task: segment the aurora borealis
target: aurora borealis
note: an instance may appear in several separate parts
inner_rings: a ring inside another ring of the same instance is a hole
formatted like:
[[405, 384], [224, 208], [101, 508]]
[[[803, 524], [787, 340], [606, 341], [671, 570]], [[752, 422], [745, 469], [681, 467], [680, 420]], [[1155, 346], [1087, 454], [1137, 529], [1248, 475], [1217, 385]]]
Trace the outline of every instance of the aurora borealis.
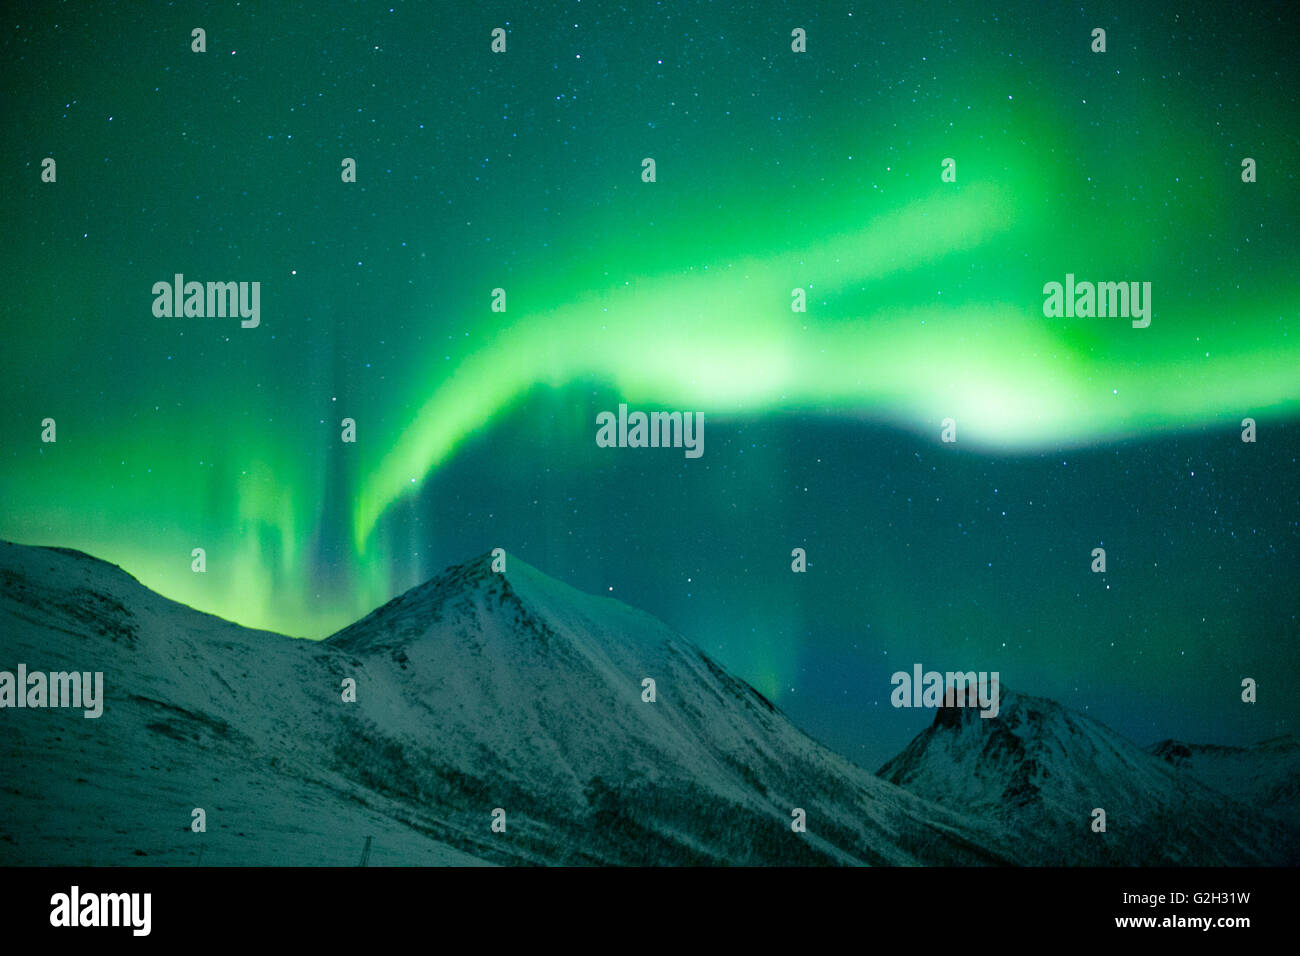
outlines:
[[[309, 4], [189, 11], [110, 4], [8, 14], [3, 43], [8, 69], [4, 346], [0, 359], [0, 538], [80, 549], [119, 564], [163, 595], [250, 626], [320, 638], [448, 564], [499, 546], [572, 585], [614, 595], [667, 621], [770, 696], [814, 735], [872, 767], [925, 719], [888, 709], [888, 673], [914, 661], [1000, 671], [1007, 684], [1086, 708], [1141, 742], [1169, 735], [1238, 743], [1297, 731], [1300, 546], [1300, 378], [1295, 89], [1285, 4], [1210, 13], [1109, 4], [1064, 9], [957, 2], [887, 12], [851, 4], [388, 4], [339, 9]], [[620, 403], [705, 412], [710, 435], [704, 457], [595, 447], [595, 414]], [[1042, 286], [1065, 276], [1152, 282], [1153, 322], [1044, 317]], [[201, 280], [261, 281], [261, 323], [153, 316], [151, 286], [178, 273]], [[1262, 678], [1260, 704], [1245, 712], [1232, 691], [1247, 674]], [[809, 574], [790, 574], [791, 548], [808, 549]], [[1109, 572], [1090, 574], [1089, 551], [1107, 548]], [[208, 53], [189, 51], [192, 27], [207, 29]], [[791, 28], [807, 29], [808, 53], [790, 52]], [[958, 444], [939, 443], [940, 422], [956, 419]], [[507, 28], [507, 53], [488, 49], [495, 26]], [[1244, 417], [1258, 421], [1258, 443], [1240, 442]], [[1096, 26], [1108, 30], [1107, 53], [1088, 50]], [[343, 158], [357, 159], [357, 183], [339, 181]], [[807, 289], [807, 313], [790, 311], [793, 288]], [[207, 550], [207, 573], [191, 572], [192, 548]], [[1242, 183], [1242, 158], [1257, 160], [1258, 182]], [[57, 420], [57, 443], [39, 441], [44, 418]], [[57, 160], [57, 183], [40, 181], [45, 156]], [[940, 181], [943, 158], [956, 158], [957, 182]], [[656, 159], [657, 182], [641, 182], [642, 158]], [[338, 440], [346, 417], [357, 421], [357, 443]]]

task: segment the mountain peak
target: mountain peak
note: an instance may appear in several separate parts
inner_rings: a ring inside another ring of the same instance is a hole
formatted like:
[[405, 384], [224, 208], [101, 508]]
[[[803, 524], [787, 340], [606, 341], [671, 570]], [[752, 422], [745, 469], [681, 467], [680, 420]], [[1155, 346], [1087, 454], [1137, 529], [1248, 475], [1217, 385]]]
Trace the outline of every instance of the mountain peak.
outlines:
[[[1097, 863], [1185, 864], [1242, 860], [1278, 862], [1273, 845], [1285, 841], [1222, 791], [1217, 793], [1174, 769], [1206, 749], [1170, 740], [1145, 751], [1092, 718], [1049, 699], [1013, 692], [1001, 685], [997, 717], [984, 718], [976, 705], [938, 707], [934, 720], [902, 752], [882, 766], [877, 775], [935, 803], [1002, 821], [1020, 844], [1015, 855], [1024, 861], [1051, 862], [1062, 858]], [[1099, 833], [1088, 828], [1097, 807], [1106, 812], [1112, 829]]]
[[[105, 735], [94, 721], [32, 722], [22, 735], [0, 735], [0, 762], [20, 769], [0, 795], [0, 819], [81, 819], [89, 794], [103, 795], [96, 812], [134, 823], [86, 842], [49, 829], [7, 847], [15, 859], [50, 863], [51, 846], [64, 848], [56, 863], [130, 859], [138, 835], [154, 832], [159, 788], [203, 792], [234, 807], [231, 826], [262, 835], [227, 849], [231, 861], [332, 862], [370, 833], [401, 862], [482, 860], [533, 863], [870, 864], [1272, 862], [1289, 846], [1281, 820], [1295, 819], [1294, 761], [1282, 753], [1249, 787], [1280, 819], [1262, 822], [1086, 717], [1044, 699], [999, 690], [999, 715], [981, 719], [979, 707], [945, 707], [880, 780], [818, 745], [754, 690], [664, 623], [609, 596], [583, 593], [509, 556], [506, 573], [493, 572], [490, 551], [449, 567], [324, 642], [298, 641], [240, 627], [169, 601], [91, 557], [54, 549], [0, 544], [0, 649], [8, 661], [40, 661], [52, 668], [113, 670], [105, 718], [140, 732]], [[1210, 773], [1241, 785], [1261, 761], [1225, 760], [1189, 745]], [[509, 807], [513, 840], [484, 838], [484, 807]], [[144, 849], [156, 860], [177, 858], [176, 841], [160, 837]], [[1087, 825], [1095, 807], [1105, 807], [1114, 835], [1097, 835]], [[803, 807], [816, 825], [800, 836], [790, 830], [791, 807]], [[69, 785], [96, 766], [91, 787]], [[351, 678], [354, 696], [339, 696], [340, 681]], [[270, 809], [248, 793], [277, 796]], [[1266, 744], [1294, 750], [1294, 738]]]
[[410, 627], [399, 627], [397, 622], [423, 621], [430, 624], [440, 621], [449, 605], [454, 609], [468, 610], [471, 605], [486, 603], [499, 605], [515, 594], [505, 574], [492, 571], [492, 552], [485, 552], [478, 556], [450, 566], [428, 580], [408, 589], [354, 623], [327, 638], [325, 642], [353, 649], [374, 645], [381, 637], [387, 642], [395, 635], [404, 633], [409, 636]]
[[1008, 708], [1014, 709], [1022, 704], [1026, 698], [1008, 690], [995, 675], [984, 687], [985, 702], [994, 701], [994, 708], [989, 708], [990, 716], [982, 716], [985, 710], [980, 699], [981, 690], [979, 684], [967, 686], [960, 692], [954, 687], [946, 687], [942, 702], [936, 710], [933, 725], [938, 728], [959, 729], [974, 720], [977, 729], [987, 729], [988, 721], [1004, 715]]
[[[433, 591], [435, 592], [448, 590], [462, 594], [467, 590], [492, 589], [503, 585], [507, 579], [506, 573], [492, 570], [493, 555], [492, 551], [486, 551], [475, 557], [449, 566], [429, 580], [405, 593]], [[523, 562], [511, 557], [512, 562], [523, 566]]]
[[[611, 644], [625, 645], [630, 641], [657, 648], [674, 642], [677, 636], [658, 620], [611, 597], [587, 593], [554, 578], [508, 553], [505, 572], [492, 571], [493, 553], [487, 552], [449, 567], [427, 581], [413, 587], [327, 639], [328, 643], [351, 650], [405, 644], [447, 630], [449, 624], [491, 635], [497, 651], [515, 653], [523, 649], [517, 642], [529, 638], [528, 648], [567, 635], [569, 644], [575, 636], [586, 652], [601, 653]], [[482, 629], [488, 618], [497, 619], [501, 627]]]

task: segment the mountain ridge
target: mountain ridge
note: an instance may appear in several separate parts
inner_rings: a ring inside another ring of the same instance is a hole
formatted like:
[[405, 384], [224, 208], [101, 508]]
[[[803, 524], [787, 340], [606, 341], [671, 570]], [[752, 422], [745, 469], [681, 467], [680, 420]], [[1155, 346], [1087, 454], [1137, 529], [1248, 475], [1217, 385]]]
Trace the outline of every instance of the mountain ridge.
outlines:
[[[958, 805], [1003, 823], [1023, 859], [1045, 861], [1065, 847], [1078, 860], [1106, 864], [1124, 859], [1144, 865], [1168, 865], [1248, 863], [1256, 865], [1300, 862], [1294, 825], [1284, 826], [1171, 766], [1102, 723], [1051, 700], [1014, 691], [1002, 683], [1000, 717], [987, 721], [969, 707], [939, 707], [933, 722], [878, 771], [878, 776], [943, 805]], [[1098, 808], [1106, 813], [1106, 831], [1092, 830]]]
[[[32, 711], [0, 725], [0, 754], [15, 771], [13, 785], [0, 796], [0, 819], [30, 823], [0, 837], [0, 855], [13, 862], [123, 863], [193, 860], [203, 840], [208, 863], [341, 862], [339, 854], [374, 830], [376, 859], [404, 862], [913, 864], [1010, 862], [982, 827], [881, 781], [815, 742], [743, 682], [654, 618], [606, 597], [585, 596], [517, 562], [503, 579], [464, 563], [394, 599], [327, 641], [311, 642], [246, 629], [162, 598], [116, 567], [88, 556], [8, 544], [0, 549], [0, 650], [33, 666], [104, 670], [106, 706], [100, 721], [68, 721], [62, 713]], [[192, 807], [208, 808], [210, 833], [201, 838], [186, 831]], [[508, 808], [507, 834], [489, 830], [492, 808]], [[80, 819], [116, 821], [88, 842]], [[356, 681], [357, 703], [343, 703], [339, 688], [348, 676]], [[795, 806], [808, 813], [807, 833], [791, 832]], [[645, 675], [658, 680], [654, 703], [641, 700]]]
[[[202, 844], [208, 864], [345, 864], [373, 834], [376, 863], [932, 865], [1276, 861], [1260, 844], [1291, 839], [1278, 820], [1251, 837], [1252, 814], [1095, 721], [1048, 700], [1003, 690], [1004, 714], [990, 721], [949, 707], [876, 776], [818, 743], [761, 694], [659, 620], [610, 596], [585, 594], [508, 555], [506, 573], [491, 572], [489, 553], [449, 567], [318, 643], [247, 628], [159, 596], [121, 568], [81, 552], [1, 543], [0, 548], [0, 652], [31, 667], [104, 670], [107, 703], [100, 721], [34, 710], [0, 720], [0, 756], [13, 771], [0, 796], [0, 821], [0, 861], [96, 864], [193, 862]], [[1108, 785], [1126, 798], [1111, 804], [1112, 827], [1126, 839], [1093, 839], [1080, 808]], [[1204, 831], [1224, 813], [1241, 816], [1217, 849]], [[187, 832], [192, 807], [209, 808], [207, 835]], [[489, 829], [495, 807], [508, 813], [506, 833]], [[792, 830], [796, 809], [807, 813], [806, 833]], [[1132, 813], [1146, 799], [1158, 805], [1155, 816]], [[348, 678], [355, 681], [356, 703], [342, 700]], [[938, 773], [934, 754], [954, 758]], [[109, 821], [87, 835], [85, 820]]]

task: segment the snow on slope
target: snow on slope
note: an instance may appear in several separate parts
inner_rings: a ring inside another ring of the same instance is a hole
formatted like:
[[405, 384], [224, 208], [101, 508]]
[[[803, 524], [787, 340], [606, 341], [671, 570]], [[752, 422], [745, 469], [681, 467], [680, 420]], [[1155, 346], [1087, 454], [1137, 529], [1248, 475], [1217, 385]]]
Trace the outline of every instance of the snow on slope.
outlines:
[[[373, 837], [373, 864], [568, 863], [1294, 863], [1295, 834], [1282, 820], [1261, 821], [1239, 804], [1196, 783], [1161, 757], [1145, 753], [1099, 724], [1047, 701], [1004, 692], [1000, 718], [984, 722], [972, 711], [939, 710], [935, 723], [875, 777], [822, 747], [794, 727], [773, 704], [652, 617], [610, 599], [582, 594], [510, 557], [508, 574], [491, 574], [487, 555], [456, 566], [319, 644], [246, 629], [161, 598], [113, 566], [76, 552], [0, 544], [0, 669], [104, 671], [107, 703], [98, 721], [67, 710], [5, 710], [0, 719], [0, 864], [171, 864], [209, 864], [356, 864], [366, 835]], [[199, 805], [208, 811], [208, 834], [189, 833], [190, 810]], [[1092, 807], [1107, 808], [1108, 834], [1088, 831]], [[790, 832], [793, 807], [808, 811], [808, 834]], [[357, 681], [358, 702], [342, 703], [339, 685], [348, 676]], [[507, 833], [490, 832], [494, 807], [507, 809]], [[644, 677], [656, 680], [657, 701], [640, 699]]]
[[[321, 768], [314, 739], [330, 721], [333, 676], [315, 645], [235, 625], [157, 596], [117, 567], [73, 551], [0, 544], [0, 670], [14, 671], [20, 661], [33, 671], [103, 671], [106, 703], [100, 719], [86, 719], [78, 709], [5, 709], [0, 718], [0, 865], [183, 865], [202, 859], [204, 865], [356, 865], [366, 836], [373, 836], [373, 864], [474, 864], [474, 858], [413, 829], [400, 809], [371, 798], [341, 775]], [[206, 810], [208, 833], [190, 833], [191, 810]]]
[[[1096, 721], [1048, 700], [1012, 692], [1002, 685], [1000, 716], [982, 719], [974, 708], [940, 708], [932, 725], [880, 769], [879, 776], [928, 799], [1003, 823], [1018, 860], [1035, 864], [1204, 865], [1293, 864], [1300, 862], [1295, 826], [1273, 820], [1194, 781]], [[1107, 829], [1104, 834], [1091, 831], [1093, 808], [1105, 809]]]
[[1246, 747], [1194, 744], [1171, 740], [1164, 740], [1148, 748], [1148, 752], [1209, 787], [1245, 803], [1290, 821], [1300, 820], [1300, 739], [1292, 735], [1275, 738]]
[[[355, 864], [365, 836], [374, 836], [373, 863], [968, 863], [1000, 860], [996, 844], [981, 826], [874, 778], [798, 732], [770, 703], [651, 617], [612, 601], [583, 595], [511, 559], [509, 575], [492, 575], [485, 555], [412, 590], [326, 642], [313, 643], [244, 628], [161, 598], [116, 567], [76, 552], [0, 544], [0, 669], [104, 671], [105, 715], [94, 721], [66, 709], [0, 711], [0, 862], [22, 864], [192, 864], [238, 864]], [[208, 833], [188, 832], [193, 807], [208, 811]], [[808, 811], [808, 834], [791, 833], [790, 809]], [[491, 810], [507, 809], [507, 833], [490, 832]], [[641, 702], [643, 676], [658, 681], [658, 702]], [[358, 681], [355, 705], [339, 697], [344, 677]]]
[[[426, 760], [401, 768], [413, 788], [464, 809], [511, 805], [522, 819], [520, 830], [543, 856], [576, 862], [841, 863], [990, 862], [998, 856], [977, 846], [988, 839], [981, 829], [881, 781], [824, 748], [798, 730], [768, 701], [657, 620], [614, 600], [583, 594], [510, 557], [506, 574], [493, 574], [486, 554], [402, 595], [326, 642], [352, 657], [360, 694], [382, 702], [378, 710], [358, 708], [375, 733], [400, 740], [404, 752], [423, 747]], [[452, 788], [437, 768], [468, 768], [474, 779]], [[795, 806], [808, 811], [808, 834], [794, 835], [790, 825]], [[656, 681], [656, 702], [642, 701], [642, 679]]]

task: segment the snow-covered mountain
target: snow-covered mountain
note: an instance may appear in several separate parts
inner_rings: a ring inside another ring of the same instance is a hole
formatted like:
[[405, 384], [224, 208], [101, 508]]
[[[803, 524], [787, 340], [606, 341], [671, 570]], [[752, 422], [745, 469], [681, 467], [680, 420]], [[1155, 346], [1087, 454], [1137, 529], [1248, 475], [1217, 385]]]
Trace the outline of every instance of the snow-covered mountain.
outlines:
[[1202, 783], [1220, 792], [1289, 821], [1300, 821], [1300, 738], [1290, 734], [1245, 747], [1193, 744], [1172, 740], [1164, 740], [1147, 748], [1149, 752]]
[[[1049, 700], [1013, 692], [1002, 685], [999, 717], [984, 720], [973, 707], [940, 708], [933, 723], [877, 772], [882, 778], [933, 801], [1002, 825], [1006, 844], [1018, 860], [1029, 864], [1184, 865], [1232, 865], [1297, 864], [1300, 860], [1295, 821], [1279, 821], [1209, 788], [1096, 721]], [[1106, 832], [1093, 832], [1093, 811], [1105, 810]]]
[[[500, 841], [539, 861], [583, 863], [968, 863], [997, 861], [999, 854], [980, 848], [987, 836], [963, 819], [882, 782], [805, 736], [767, 699], [654, 618], [607, 597], [593, 597], [557, 582], [512, 556], [506, 574], [493, 573], [485, 555], [413, 589], [328, 640], [357, 679], [359, 694], [378, 703], [352, 712], [338, 752], [359, 783], [383, 789], [395, 779], [420, 800], [473, 827], [494, 807], [509, 808], [510, 838]], [[398, 766], [372, 764], [371, 736], [383, 737], [401, 756]], [[795, 807], [807, 812], [807, 832], [795, 834], [791, 827]], [[654, 680], [655, 701], [643, 700], [645, 679]]]
[[[367, 835], [374, 837], [373, 864], [474, 863], [476, 857], [429, 836], [393, 803], [361, 790], [322, 760], [321, 740], [336, 734], [337, 670], [317, 644], [244, 628], [160, 597], [117, 567], [77, 552], [0, 543], [0, 670], [12, 672], [22, 662], [31, 671], [103, 671], [105, 704], [102, 717], [86, 720], [81, 710], [0, 709], [0, 863], [76, 865], [256, 865], [357, 864]], [[194, 808], [206, 811], [207, 833], [190, 832]]]
[[[970, 709], [940, 709], [933, 724], [875, 776], [822, 747], [791, 724], [778, 708], [661, 622], [609, 598], [583, 594], [510, 557], [506, 574], [494, 574], [487, 554], [448, 570], [321, 643], [248, 629], [166, 600], [117, 567], [77, 552], [0, 543], [0, 671], [103, 671], [106, 703], [99, 719], [60, 709], [0, 709], [0, 864], [355, 865], [369, 836], [371, 864], [702, 864], [1295, 863], [1294, 814], [1263, 818], [1191, 777], [1240, 777], [1257, 764], [1249, 749], [1228, 756], [1179, 744], [1148, 754], [1092, 720], [1047, 701], [1002, 690], [1000, 716], [986, 721]], [[1275, 810], [1294, 798], [1293, 741], [1258, 783], [1229, 793], [1271, 793]], [[1107, 833], [1089, 830], [1093, 807], [1107, 810]], [[190, 831], [193, 808], [206, 811], [207, 833]], [[790, 828], [796, 807], [806, 812], [807, 833]], [[349, 677], [356, 683], [356, 702], [344, 702], [342, 688]], [[491, 829], [496, 808], [505, 810], [506, 832]], [[654, 680], [655, 700], [643, 700], [646, 678]]]
[[[146, 589], [121, 569], [77, 552], [0, 543], [0, 670], [103, 671], [106, 703], [98, 720], [69, 709], [0, 710], [0, 862], [22, 864], [175, 864], [201, 861], [206, 865], [355, 864], [367, 835], [373, 837], [372, 864], [548, 863], [961, 864], [1009, 861], [987, 827], [874, 777], [803, 735], [768, 701], [655, 619], [612, 600], [584, 595], [510, 558], [508, 574], [492, 574], [486, 554], [413, 589], [326, 641], [315, 643], [244, 628], [172, 602]], [[192, 809], [206, 810], [207, 833], [190, 832]], [[807, 833], [791, 832], [794, 808], [807, 811]], [[357, 681], [356, 703], [341, 699], [345, 677]], [[506, 810], [506, 832], [491, 830], [493, 809]], [[642, 701], [643, 678], [655, 680], [655, 702]]]

